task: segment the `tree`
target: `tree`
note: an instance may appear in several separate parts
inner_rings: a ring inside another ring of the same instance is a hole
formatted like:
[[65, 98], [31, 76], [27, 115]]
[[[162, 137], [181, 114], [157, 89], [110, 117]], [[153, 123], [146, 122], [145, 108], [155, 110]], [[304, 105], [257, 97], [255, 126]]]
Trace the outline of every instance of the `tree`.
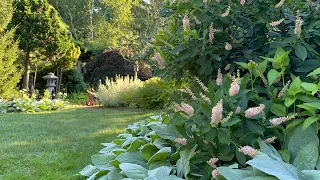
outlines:
[[25, 54], [23, 84], [23, 89], [28, 89], [31, 60], [30, 58], [32, 53], [36, 52], [41, 54], [52, 61], [60, 57], [63, 57], [71, 42], [69, 34], [68, 26], [62, 21], [57, 11], [45, 0], [15, 0], [15, 9], [12, 22], [10, 24], [10, 28], [17, 27], [15, 35], [15, 38], [20, 41], [19, 48], [23, 50]]
[[6, 31], [6, 28], [10, 21], [13, 13], [12, 0], [3, 0], [0, 7], [1, 14], [0, 15], [0, 96], [9, 97], [12, 93], [14, 89], [19, 81], [20, 77], [20, 73], [18, 69], [18, 63], [17, 65], [16, 60], [18, 53], [18, 43], [13, 40], [15, 28], [10, 31]]

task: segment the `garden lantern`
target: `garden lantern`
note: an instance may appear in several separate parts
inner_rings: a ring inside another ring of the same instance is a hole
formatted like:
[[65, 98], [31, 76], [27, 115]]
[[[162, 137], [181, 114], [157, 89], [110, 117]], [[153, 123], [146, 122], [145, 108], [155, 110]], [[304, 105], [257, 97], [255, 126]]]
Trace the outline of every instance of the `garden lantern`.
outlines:
[[55, 76], [54, 73], [50, 73], [52, 72], [48, 73], [46, 76], [42, 77], [47, 80], [47, 82], [46, 86], [50, 94], [50, 99], [52, 99], [53, 91], [56, 86], [55, 82], [57, 81], [58, 77]]

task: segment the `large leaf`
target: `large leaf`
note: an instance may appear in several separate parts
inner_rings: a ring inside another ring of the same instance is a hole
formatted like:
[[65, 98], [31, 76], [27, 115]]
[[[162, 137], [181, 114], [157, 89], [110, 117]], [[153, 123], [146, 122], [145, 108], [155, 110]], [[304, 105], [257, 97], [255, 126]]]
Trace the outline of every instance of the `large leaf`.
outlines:
[[137, 179], [142, 179], [148, 176], [148, 170], [141, 166], [136, 164], [128, 163], [121, 163], [119, 166], [120, 168], [123, 172], [128, 178]]
[[87, 166], [82, 170], [79, 172], [81, 175], [89, 177], [94, 173], [97, 168], [95, 166], [89, 165]]
[[142, 166], [146, 168], [147, 168], [146, 160], [144, 160], [141, 156], [139, 152], [128, 152], [121, 154], [115, 159], [121, 163], [128, 163], [137, 164]]
[[251, 176], [253, 177], [248, 177], [242, 180], [278, 180], [278, 178], [270, 176]]
[[295, 53], [297, 57], [298, 57], [303, 61], [305, 61], [307, 57], [307, 51], [306, 49], [302, 44], [298, 43], [295, 45]]
[[318, 170], [304, 170], [301, 172], [303, 176], [303, 180], [319, 180], [320, 178], [320, 171]]
[[268, 73], [267, 77], [268, 79], [268, 84], [271, 85], [280, 75], [281, 77], [281, 73], [274, 69], [271, 69]]
[[154, 145], [152, 144], [147, 144], [145, 145], [140, 149], [140, 153], [142, 157], [148, 161], [159, 149]]
[[154, 130], [158, 135], [159, 136], [164, 139], [173, 140], [175, 138], [183, 137], [177, 130], [175, 127], [176, 126], [171, 126], [170, 124], [170, 126], [162, 124], [161, 125], [157, 124], [158, 125], [152, 125], [150, 126], [152, 130]]
[[282, 158], [276, 149], [271, 145], [266, 143], [265, 141], [260, 140], [258, 141], [261, 151], [262, 152], [269, 155], [271, 157], [279, 161], [282, 161]]
[[302, 131], [302, 125], [298, 126], [297, 126], [293, 132], [288, 144], [288, 149], [292, 158], [290, 159], [294, 161], [296, 157], [300, 150], [304, 148], [310, 142], [315, 141], [319, 146], [319, 139], [317, 134], [315, 130], [312, 126], [309, 126], [305, 132]]
[[318, 116], [314, 116], [307, 118], [304, 122], [302, 128], [303, 132], [312, 124], [320, 119]]
[[301, 91], [301, 81], [299, 77], [296, 77], [290, 85], [289, 90], [288, 88], [288, 92], [292, 95], [295, 95]]
[[248, 69], [248, 64], [247, 63], [239, 62], [234, 62], [237, 64], [241, 66], [246, 69]]
[[148, 175], [149, 177], [160, 178], [166, 178], [164, 177], [169, 176], [172, 169], [172, 167], [164, 166], [151, 170], [148, 171]]
[[186, 149], [182, 151], [180, 151], [180, 158], [177, 162], [177, 175], [180, 177], [187, 177], [187, 175], [190, 171], [190, 160], [194, 155], [194, 153], [197, 147], [197, 145], [194, 146], [194, 147], [190, 149]]
[[107, 174], [107, 179], [105, 180], [121, 180], [122, 178], [122, 176], [120, 174], [121, 170], [117, 168], [116, 168], [112, 170]]
[[91, 156], [92, 163], [98, 168], [100, 169], [104, 169], [108, 168], [108, 165], [110, 161], [114, 160], [117, 156], [115, 154], [111, 153], [108, 153], [104, 154], [98, 154]]
[[301, 171], [304, 170], [314, 170], [316, 166], [319, 155], [319, 152], [317, 143], [315, 141], [311, 141], [311, 142], [301, 149], [298, 153], [295, 159], [293, 164], [297, 169]]
[[265, 156], [260, 153], [257, 157], [247, 162], [247, 164], [248, 164], [270, 175], [272, 175], [280, 179], [281, 180], [300, 180], [300, 175], [296, 168], [289, 164], [279, 161], [272, 159], [265, 158]]
[[171, 152], [171, 148], [169, 147], [165, 147], [161, 149], [157, 152], [149, 159], [148, 164], [149, 166], [150, 164], [151, 163], [157, 161], [163, 161], [169, 156]]
[[266, 60], [262, 62], [260, 64], [254, 68], [253, 73], [255, 77], [259, 77], [259, 73], [256, 72], [259, 71], [262, 75], [265, 71], [267, 66], [268, 61]]
[[223, 176], [228, 180], [242, 180], [246, 178], [251, 176], [251, 175], [248, 171], [236, 169], [233, 169], [229, 167], [219, 167], [218, 169], [219, 173]]
[[307, 83], [303, 82], [302, 84], [301, 82], [301, 86], [306, 90], [312, 92], [312, 96], [313, 95], [318, 91], [318, 85], [316, 84], [311, 83]]
[[218, 138], [220, 143], [225, 144], [229, 144], [231, 140], [229, 134], [223, 129], [219, 129], [218, 134]]

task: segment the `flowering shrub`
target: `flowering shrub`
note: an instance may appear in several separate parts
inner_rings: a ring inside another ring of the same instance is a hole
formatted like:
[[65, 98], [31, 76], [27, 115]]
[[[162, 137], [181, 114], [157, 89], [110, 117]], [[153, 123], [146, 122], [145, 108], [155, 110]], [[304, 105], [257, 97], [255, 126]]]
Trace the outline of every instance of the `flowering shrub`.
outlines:
[[46, 90], [44, 96], [41, 100], [36, 100], [34, 97], [30, 98], [26, 95], [23, 92], [20, 98], [15, 99], [8, 101], [9, 100], [0, 99], [0, 113], [19, 112], [25, 112], [29, 113], [36, 112], [48, 111], [52, 111], [64, 108], [68, 103], [65, 99], [66, 98], [66, 94], [60, 94], [61, 99], [57, 99], [51, 100], [49, 98], [49, 92], [50, 91]]

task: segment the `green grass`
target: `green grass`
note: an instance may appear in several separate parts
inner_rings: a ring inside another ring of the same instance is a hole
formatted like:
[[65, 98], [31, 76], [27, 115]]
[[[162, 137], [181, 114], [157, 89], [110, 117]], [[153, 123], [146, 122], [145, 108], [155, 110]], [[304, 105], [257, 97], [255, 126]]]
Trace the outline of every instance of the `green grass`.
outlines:
[[126, 109], [79, 108], [73, 108], [57, 112], [34, 114], [0, 114], [0, 175], [3, 175], [2, 179], [18, 180], [29, 179], [77, 179], [75, 175], [87, 165], [91, 163], [90, 157], [104, 147], [100, 144], [104, 142], [109, 142], [125, 129], [129, 124], [155, 114], [155, 112]]

